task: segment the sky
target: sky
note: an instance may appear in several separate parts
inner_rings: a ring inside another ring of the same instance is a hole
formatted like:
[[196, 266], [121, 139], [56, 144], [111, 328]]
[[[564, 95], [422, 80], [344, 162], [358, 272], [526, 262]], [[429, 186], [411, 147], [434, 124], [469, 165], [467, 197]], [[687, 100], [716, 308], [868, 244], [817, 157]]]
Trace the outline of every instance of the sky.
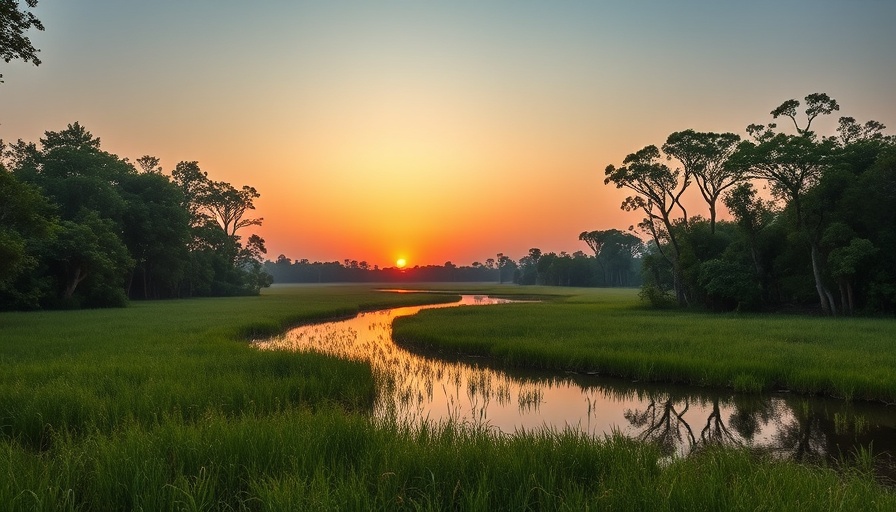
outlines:
[[[619, 209], [627, 193], [603, 182], [605, 167], [650, 144], [661, 145], [670, 133], [686, 129], [744, 134], [747, 124], [771, 122], [770, 111], [785, 100], [825, 91], [842, 105], [838, 114], [879, 121], [896, 131], [896, 3], [891, 0], [661, 1], [385, 1], [381, 2], [40, 0], [34, 11], [47, 30], [30, 33], [43, 64], [0, 63], [0, 139], [38, 141], [45, 131], [59, 131], [76, 120], [101, 139], [103, 149], [134, 161], [145, 154], [159, 157], [167, 173], [180, 161], [197, 161], [213, 180], [253, 186], [262, 194], [255, 204], [264, 225], [253, 230], [265, 239], [269, 256], [316, 261], [358, 260], [385, 267], [404, 257], [409, 266], [446, 263], [466, 265], [503, 253], [517, 260], [535, 246], [546, 252], [589, 250], [577, 237], [582, 231], [630, 227], [642, 217]], [[696, 196], [688, 213], [701, 211]], [[835, 119], [816, 127], [832, 131]]]

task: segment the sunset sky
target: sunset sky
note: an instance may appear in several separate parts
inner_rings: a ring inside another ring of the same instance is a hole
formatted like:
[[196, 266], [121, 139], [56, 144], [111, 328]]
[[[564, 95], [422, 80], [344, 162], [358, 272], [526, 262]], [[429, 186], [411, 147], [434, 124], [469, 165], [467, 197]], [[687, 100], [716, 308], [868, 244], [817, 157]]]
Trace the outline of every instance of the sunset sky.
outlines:
[[267, 240], [268, 256], [326, 261], [354, 259], [389, 267], [401, 256], [411, 265], [481, 262], [501, 251], [517, 260], [535, 246], [546, 252], [588, 250], [577, 238], [583, 230], [625, 228], [641, 219], [618, 208], [626, 192], [603, 185], [603, 169], [648, 144], [661, 144], [670, 132], [686, 129], [743, 133], [746, 124], [770, 121], [769, 111], [785, 100], [825, 91], [841, 103], [840, 115], [879, 120], [896, 133], [896, 2], [891, 0], [665, 1], [372, 2], [40, 0], [35, 12], [47, 31], [30, 33], [43, 64], [0, 63], [0, 139], [37, 141], [46, 130], [60, 130], [76, 120], [101, 139], [103, 149], [132, 160], [148, 154], [160, 157], [167, 172], [181, 160], [196, 160], [212, 179], [258, 188], [257, 215], [266, 219], [257, 232]]

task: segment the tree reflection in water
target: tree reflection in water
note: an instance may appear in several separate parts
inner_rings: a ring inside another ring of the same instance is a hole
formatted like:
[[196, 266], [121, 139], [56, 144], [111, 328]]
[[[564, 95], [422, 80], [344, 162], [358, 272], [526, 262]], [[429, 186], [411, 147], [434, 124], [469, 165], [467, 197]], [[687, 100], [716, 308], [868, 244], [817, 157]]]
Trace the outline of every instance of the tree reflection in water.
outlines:
[[[545, 428], [557, 430], [573, 429], [598, 437], [617, 432], [659, 445], [667, 455], [684, 455], [710, 445], [741, 446], [779, 457], [805, 462], [834, 461], [853, 452], [873, 448], [873, 453], [896, 453], [896, 413], [888, 407], [776, 394], [772, 396], [743, 395], [690, 387], [637, 383], [588, 375], [511, 369], [484, 359], [455, 358], [408, 350], [395, 344], [391, 336], [391, 321], [397, 317], [435, 306], [404, 308], [362, 314], [349, 320], [301, 327], [274, 339], [255, 343], [262, 349], [311, 350], [370, 362], [378, 388], [372, 415], [382, 421], [396, 421], [414, 424], [453, 421], [508, 433]], [[496, 302], [480, 296], [465, 296], [463, 304], [482, 305]], [[885, 457], [877, 457], [878, 473], [890, 474]]]

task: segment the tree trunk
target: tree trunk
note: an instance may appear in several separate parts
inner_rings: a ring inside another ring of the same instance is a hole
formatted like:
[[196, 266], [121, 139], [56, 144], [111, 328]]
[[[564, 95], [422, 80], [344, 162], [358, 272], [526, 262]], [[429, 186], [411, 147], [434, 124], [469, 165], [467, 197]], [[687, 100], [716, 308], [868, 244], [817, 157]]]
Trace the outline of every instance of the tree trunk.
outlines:
[[846, 279], [842, 278], [838, 280], [838, 285], [840, 293], [841, 307], [844, 315], [851, 315], [851, 308], [849, 304], [846, 287]]
[[822, 283], [820, 266], [818, 262], [819, 252], [816, 244], [813, 240], [811, 244], [811, 260], [816, 289], [819, 297], [821, 308], [826, 315], [832, 315], [836, 314], [834, 306], [829, 299], [830, 295]]
[[847, 294], [848, 300], [849, 314], [851, 317], [854, 313], [854, 298], [853, 289], [851, 281], [847, 280]]
[[87, 276], [86, 272], [82, 274], [80, 265], [76, 267], [73, 275], [67, 284], [64, 293], [64, 298], [69, 299], [72, 297], [74, 292], [77, 287]]

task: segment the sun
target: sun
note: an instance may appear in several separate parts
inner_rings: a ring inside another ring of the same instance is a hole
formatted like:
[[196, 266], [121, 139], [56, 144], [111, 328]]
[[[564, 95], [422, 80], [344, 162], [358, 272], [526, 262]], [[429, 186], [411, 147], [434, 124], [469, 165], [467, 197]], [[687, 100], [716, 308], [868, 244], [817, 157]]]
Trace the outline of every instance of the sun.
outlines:
[[396, 266], [399, 268], [404, 268], [407, 264], [407, 262], [405, 258], [400, 258], [396, 260]]

